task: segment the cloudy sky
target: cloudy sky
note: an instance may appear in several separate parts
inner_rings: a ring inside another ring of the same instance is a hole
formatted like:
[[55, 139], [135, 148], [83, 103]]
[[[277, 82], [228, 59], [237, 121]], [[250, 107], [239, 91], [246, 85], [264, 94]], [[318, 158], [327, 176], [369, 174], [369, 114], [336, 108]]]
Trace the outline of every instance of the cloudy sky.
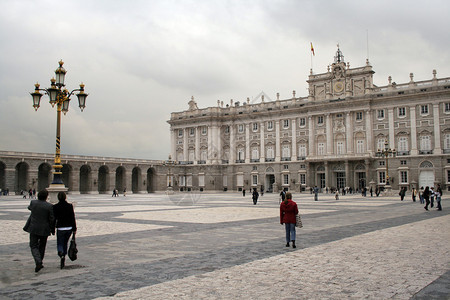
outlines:
[[122, 0], [0, 0], [0, 150], [54, 153], [55, 143], [56, 110], [49, 105], [47, 96], [42, 97], [41, 108], [35, 113], [30, 95], [36, 82], [47, 88], [61, 58], [65, 63], [67, 88], [73, 90], [83, 81], [88, 96], [84, 113], [77, 106], [77, 98], [73, 96], [69, 113], [62, 118], [62, 154], [70, 154], [155, 159], [166, 159], [170, 151], [169, 124], [170, 112], [186, 110], [192, 95], [200, 108], [216, 105], [218, 99], [228, 102], [252, 99], [263, 91], [274, 100], [278, 91], [282, 99], [291, 97], [294, 89], [298, 96], [307, 96], [306, 82], [311, 65], [310, 42], [315, 46], [314, 73], [322, 73], [333, 60], [337, 42], [351, 67], [363, 66], [368, 55], [375, 72], [375, 85], [386, 85], [389, 74], [397, 84], [407, 82], [412, 71], [417, 81], [430, 79], [435, 68], [439, 78], [450, 77], [450, 1], [384, 0], [371, 1], [233, 0]]

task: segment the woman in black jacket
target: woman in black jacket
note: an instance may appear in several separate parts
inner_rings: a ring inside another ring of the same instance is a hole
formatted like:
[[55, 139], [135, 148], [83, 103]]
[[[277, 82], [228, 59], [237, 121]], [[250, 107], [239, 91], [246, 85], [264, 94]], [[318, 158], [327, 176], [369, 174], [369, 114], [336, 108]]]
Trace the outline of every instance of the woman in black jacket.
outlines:
[[55, 226], [57, 230], [57, 248], [58, 254], [61, 259], [60, 265], [61, 269], [64, 268], [65, 262], [65, 256], [67, 253], [67, 248], [68, 242], [72, 233], [75, 235], [77, 229], [76, 224], [74, 210], [72, 205], [66, 201], [66, 194], [63, 192], [58, 192], [58, 198], [59, 202], [53, 206], [55, 222]]
[[423, 193], [423, 197], [426, 203], [425, 207], [423, 208], [428, 211], [428, 207], [430, 203], [430, 200], [429, 200], [431, 192], [428, 185], [427, 187], [426, 185], [426, 187]]

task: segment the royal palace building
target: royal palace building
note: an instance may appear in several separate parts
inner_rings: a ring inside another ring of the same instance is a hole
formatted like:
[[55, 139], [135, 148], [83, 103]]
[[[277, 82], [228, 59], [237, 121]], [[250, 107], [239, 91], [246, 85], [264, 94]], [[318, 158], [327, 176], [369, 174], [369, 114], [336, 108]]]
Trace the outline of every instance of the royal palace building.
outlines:
[[283, 189], [301, 191], [316, 186], [320, 188], [351, 188], [355, 190], [372, 187], [384, 188], [389, 184], [394, 189], [441, 185], [445, 189], [450, 189], [450, 77], [438, 79], [435, 69], [430, 80], [416, 82], [411, 72], [409, 82], [398, 84], [389, 77], [387, 86], [376, 86], [373, 82], [374, 70], [367, 59], [365, 66], [352, 68], [338, 48], [334, 61], [323, 74], [309, 74], [309, 95], [298, 98], [294, 90], [290, 99], [280, 99], [278, 93], [276, 101], [268, 101], [263, 93], [256, 102], [248, 100], [241, 102], [231, 100], [229, 105], [217, 100], [217, 106], [199, 109], [193, 97], [190, 102], [188, 110], [172, 113], [169, 121], [171, 134], [171, 155], [176, 164], [171, 175], [175, 187], [180, 189], [221, 190], [263, 189], [268, 192]]

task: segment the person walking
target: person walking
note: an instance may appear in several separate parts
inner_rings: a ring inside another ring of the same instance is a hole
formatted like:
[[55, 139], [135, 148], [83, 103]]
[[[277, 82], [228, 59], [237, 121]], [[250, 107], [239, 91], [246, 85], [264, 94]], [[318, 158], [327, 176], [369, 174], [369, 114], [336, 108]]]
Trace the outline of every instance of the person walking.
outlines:
[[437, 208], [438, 211], [442, 211], [441, 200], [442, 194], [442, 190], [439, 184], [435, 193], [436, 194]]
[[429, 187], [427, 185], [423, 193], [423, 197], [426, 203], [425, 207], [423, 208], [428, 211], [428, 205], [430, 204], [430, 200], [429, 200], [431, 192], [430, 191]]
[[243, 197], [245, 197], [245, 189], [242, 190]]
[[55, 230], [53, 226], [54, 222], [53, 205], [47, 202], [48, 192], [45, 190], [38, 192], [38, 200], [32, 200], [29, 205], [28, 208], [31, 212], [30, 216], [24, 228], [23, 229], [30, 234], [30, 239], [29, 246], [36, 265], [35, 272], [39, 272], [43, 267], [43, 261], [48, 237], [51, 233], [54, 236]]
[[434, 206], [434, 202], [435, 194], [434, 187], [431, 187], [430, 192], [431, 208], [435, 207]]
[[316, 185], [314, 188], [314, 201], [318, 201], [318, 189]]
[[401, 199], [401, 201], [403, 201], [406, 193], [406, 188], [404, 187], [403, 186], [400, 190], [399, 194]]
[[286, 247], [290, 247], [290, 242], [292, 242], [292, 247], [296, 249], [295, 239], [296, 241], [296, 231], [295, 227], [296, 223], [296, 215], [299, 213], [297, 204], [292, 199], [292, 194], [287, 191], [285, 200], [280, 204], [280, 224], [285, 225], [286, 241]]
[[286, 193], [284, 189], [280, 192], [281, 201], [284, 201], [286, 197]]
[[419, 196], [420, 204], [424, 204], [424, 199], [423, 194], [424, 190], [423, 186], [420, 187]]
[[256, 205], [259, 195], [256, 188], [253, 189], [252, 198], [254, 205]]
[[412, 190], [412, 201], [415, 202], [416, 202], [417, 192], [417, 191], [414, 187]]
[[60, 268], [63, 269], [65, 265], [65, 256], [67, 253], [68, 246], [68, 242], [73, 232], [74, 237], [77, 230], [75, 216], [74, 212], [73, 205], [66, 201], [66, 194], [63, 192], [58, 192], [58, 198], [59, 202], [53, 206], [55, 222], [55, 226], [57, 230], [56, 234], [57, 238], [57, 251], [60, 258]]

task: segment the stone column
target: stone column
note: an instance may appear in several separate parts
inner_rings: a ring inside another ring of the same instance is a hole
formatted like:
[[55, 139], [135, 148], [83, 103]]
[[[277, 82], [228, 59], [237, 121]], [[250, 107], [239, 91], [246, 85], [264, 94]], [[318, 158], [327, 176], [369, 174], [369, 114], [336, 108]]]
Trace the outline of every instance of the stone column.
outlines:
[[245, 163], [250, 163], [250, 124], [248, 123], [246, 124], [245, 125], [245, 131], [246, 141], [245, 158]]
[[281, 160], [281, 151], [280, 134], [280, 120], [276, 120], [278, 121], [275, 121], [275, 131], [276, 135], [275, 152], [275, 160], [276, 162], [280, 162]]
[[313, 118], [310, 116], [308, 116], [308, 133], [309, 139], [308, 143], [309, 149], [309, 156], [315, 156], [316, 151], [315, 150], [315, 143], [313, 127]]
[[416, 108], [415, 106], [411, 106], [410, 109], [410, 118], [411, 138], [411, 155], [418, 155], [417, 140], [417, 133], [416, 114]]
[[297, 147], [296, 130], [296, 119], [294, 118], [291, 123], [292, 123], [292, 132], [291, 145], [292, 143], [291, 152], [291, 160], [293, 161], [297, 161]]
[[[80, 194], [80, 166], [75, 164], [72, 170], [72, 181], [73, 183], [71, 193], [74, 194]], [[114, 178], [115, 180], [115, 175]], [[115, 181], [114, 182], [115, 184]]]
[[170, 130], [171, 138], [171, 152], [172, 160], [176, 160], [177, 159], [176, 154], [176, 136], [175, 131], [172, 127]]
[[438, 104], [433, 104], [433, 114], [434, 134], [434, 139], [435, 137], [434, 143], [434, 147], [433, 154], [442, 154], [441, 143], [440, 127], [439, 108], [439, 104], [437, 103]]
[[345, 167], [345, 174], [346, 178], [345, 187], [348, 187], [351, 180], [349, 164], [349, 161], [347, 160], [346, 159], [344, 163]]
[[389, 139], [389, 148], [394, 149], [395, 147], [395, 141], [394, 122], [394, 113], [393, 108], [388, 108], [388, 113]]
[[346, 115], [346, 149], [347, 154], [352, 154], [353, 152], [353, 129], [352, 122], [353, 124], [352, 115], [350, 112], [347, 112]]
[[236, 153], [235, 134], [235, 126], [236, 125], [232, 124], [230, 126], [230, 159], [229, 163], [233, 165], [236, 161]]
[[264, 122], [261, 122], [260, 125], [260, 162], [264, 162], [265, 160], [265, 126]]
[[[325, 187], [329, 187], [330, 178], [328, 177], [330, 177], [329, 170], [328, 161], [324, 161], [325, 173]], [[320, 185], [320, 181], [318, 184], [318, 188]]]
[[369, 154], [373, 154], [374, 153], [373, 146], [374, 148], [373, 137], [372, 118], [371, 110], [367, 110], [366, 113], [366, 119], [365, 117], [366, 123], [366, 137], [367, 151]]
[[201, 153], [200, 144], [200, 137], [201, 131], [199, 127], [197, 126], [195, 129], [195, 159], [194, 164], [197, 164], [200, 159], [200, 151]]
[[327, 144], [326, 147], [326, 151], [327, 155], [332, 155], [333, 151], [333, 139], [331, 119], [331, 115], [328, 113], [326, 115], [326, 140]]
[[184, 131], [183, 140], [183, 159], [185, 162], [189, 160], [188, 153], [188, 128], [186, 128], [182, 131]]

